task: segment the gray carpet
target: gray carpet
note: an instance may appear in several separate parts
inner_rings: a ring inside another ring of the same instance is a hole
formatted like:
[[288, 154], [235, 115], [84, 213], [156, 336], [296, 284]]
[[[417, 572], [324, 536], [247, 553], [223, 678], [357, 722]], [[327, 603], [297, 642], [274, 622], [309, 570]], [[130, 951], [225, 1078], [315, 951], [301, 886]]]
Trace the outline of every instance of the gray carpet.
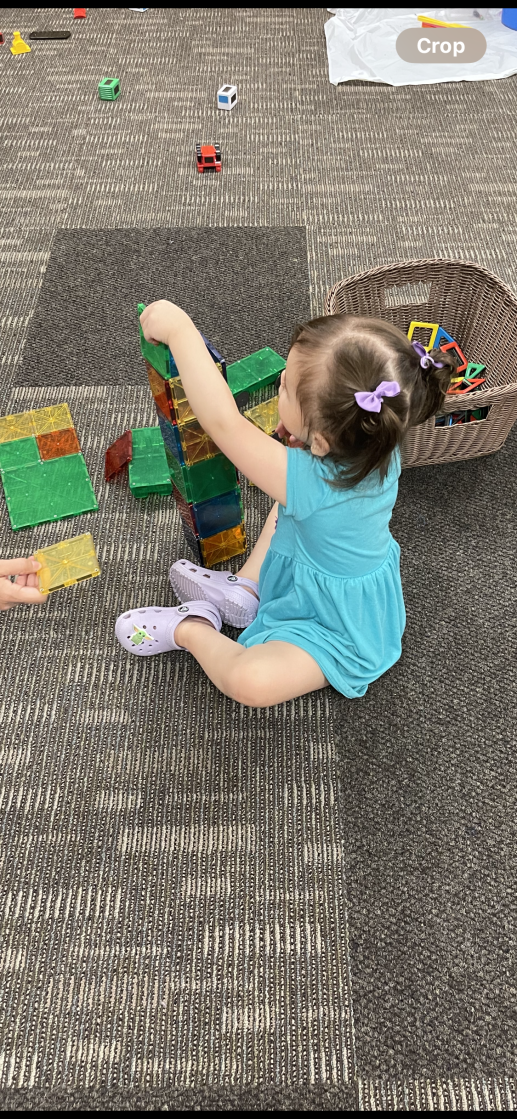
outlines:
[[[1, 753], [0, 1106], [6, 1110], [516, 1110], [515, 807], [516, 430], [498, 455], [468, 463], [404, 471], [391, 528], [400, 545], [408, 622], [401, 661], [358, 702], [330, 691], [254, 714], [222, 698], [187, 658], [130, 663], [112, 641], [113, 619], [125, 606], [154, 597], [172, 603], [166, 568], [184, 549], [171, 500], [155, 496], [142, 503], [102, 479], [102, 453], [113, 432], [154, 421], [134, 335], [133, 302], [165, 293], [179, 299], [230, 359], [266, 340], [284, 353], [291, 326], [308, 305], [319, 314], [326, 289], [340, 277], [381, 262], [436, 255], [479, 260], [517, 289], [514, 116], [516, 80], [398, 89], [356, 83], [336, 89], [327, 82], [323, 9], [89, 9], [87, 20], [71, 25], [68, 9], [3, 9], [2, 30], [73, 26], [71, 41], [41, 44], [19, 59], [0, 47], [3, 124], [0, 169], [0, 315], [2, 327], [1, 413], [68, 399], [99, 500], [99, 513], [14, 534], [1, 507], [2, 556], [91, 528], [98, 542], [103, 577], [55, 597], [42, 612], [21, 609], [2, 616]], [[197, 138], [221, 141], [224, 169], [218, 177], [196, 175], [192, 146]], [[258, 491], [245, 489], [247, 526], [253, 541], [269, 503]], [[239, 106], [226, 116], [214, 109], [215, 91], [227, 79], [239, 84]], [[120, 77], [123, 94], [114, 105], [98, 102], [97, 82], [111, 73]]]

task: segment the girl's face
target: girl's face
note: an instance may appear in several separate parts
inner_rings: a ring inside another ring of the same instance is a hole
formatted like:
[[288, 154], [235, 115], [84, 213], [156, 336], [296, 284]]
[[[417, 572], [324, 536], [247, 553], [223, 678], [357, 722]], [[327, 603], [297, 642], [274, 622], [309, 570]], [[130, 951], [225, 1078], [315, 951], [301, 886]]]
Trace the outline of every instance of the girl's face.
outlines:
[[278, 407], [279, 417], [288, 432], [303, 444], [310, 444], [311, 452], [319, 457], [323, 457], [329, 452], [329, 446], [325, 438], [316, 432], [309, 435], [309, 429], [302, 415], [297, 396], [297, 390], [300, 373], [299, 358], [295, 345], [290, 350], [287, 360], [286, 366], [281, 376]]
[[298, 357], [294, 346], [290, 351], [287, 359], [286, 366], [281, 376], [278, 409], [280, 419], [289, 433], [305, 444], [308, 439], [308, 430], [301, 413], [296, 394], [299, 376], [297, 357]]

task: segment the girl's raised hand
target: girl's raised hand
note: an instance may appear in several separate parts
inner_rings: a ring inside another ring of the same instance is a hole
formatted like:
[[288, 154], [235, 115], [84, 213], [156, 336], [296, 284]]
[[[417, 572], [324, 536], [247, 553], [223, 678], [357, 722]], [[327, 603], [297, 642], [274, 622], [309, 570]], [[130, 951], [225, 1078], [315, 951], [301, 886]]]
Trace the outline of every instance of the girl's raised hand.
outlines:
[[140, 315], [140, 322], [144, 336], [148, 342], [155, 344], [162, 342], [168, 344], [172, 332], [179, 326], [190, 321], [187, 315], [181, 308], [167, 300], [162, 299], [149, 304]]
[[288, 443], [290, 447], [297, 448], [303, 448], [306, 444], [302, 441], [299, 440], [288, 432], [283, 423], [280, 420], [274, 432], [282, 439], [288, 437]]
[[[16, 558], [16, 559], [0, 561], [0, 611], [5, 611], [18, 604], [41, 604], [47, 602], [48, 596], [43, 594], [37, 589], [38, 581], [36, 573], [42, 565], [32, 558]], [[16, 581], [11, 583], [10, 576], [16, 576]]]

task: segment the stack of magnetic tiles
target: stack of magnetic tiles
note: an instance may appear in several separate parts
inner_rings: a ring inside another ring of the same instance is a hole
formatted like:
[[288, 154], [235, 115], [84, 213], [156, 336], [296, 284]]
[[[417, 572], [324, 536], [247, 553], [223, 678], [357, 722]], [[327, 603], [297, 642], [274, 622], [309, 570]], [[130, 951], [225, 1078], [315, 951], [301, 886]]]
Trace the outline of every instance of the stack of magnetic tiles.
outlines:
[[12, 528], [15, 530], [99, 509], [68, 406], [65, 403], [0, 418], [0, 471]]
[[[240, 486], [236, 469], [202, 428], [191, 409], [170, 350], [165, 344], [154, 345], [146, 342], [140, 327], [141, 352], [145, 360], [150, 386], [155, 402], [173, 488], [173, 493], [182, 522], [186, 539], [198, 563], [208, 568], [246, 551], [246, 542]], [[208, 350], [221, 374], [227, 381], [237, 402], [242, 401], [243, 394], [251, 394], [274, 382], [285, 366], [285, 359], [267, 347], [229, 366], [208, 340], [204, 339]], [[145, 309], [141, 303], [139, 314]]]

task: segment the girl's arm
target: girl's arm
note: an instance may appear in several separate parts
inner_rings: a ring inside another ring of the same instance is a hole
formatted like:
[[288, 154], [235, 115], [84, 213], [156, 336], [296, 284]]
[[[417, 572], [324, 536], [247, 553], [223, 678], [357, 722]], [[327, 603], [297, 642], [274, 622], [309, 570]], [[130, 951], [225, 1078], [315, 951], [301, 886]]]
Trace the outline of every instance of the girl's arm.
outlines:
[[182, 384], [192, 409], [201, 426], [210, 436], [220, 449], [244, 475], [282, 505], [286, 505], [287, 459], [287, 448], [258, 429], [239, 413], [230, 389], [207, 351], [204, 341], [188, 315], [175, 305], [163, 299], [148, 306], [142, 313], [140, 320], [145, 339], [150, 342], [163, 342], [168, 345], [174, 357]]

